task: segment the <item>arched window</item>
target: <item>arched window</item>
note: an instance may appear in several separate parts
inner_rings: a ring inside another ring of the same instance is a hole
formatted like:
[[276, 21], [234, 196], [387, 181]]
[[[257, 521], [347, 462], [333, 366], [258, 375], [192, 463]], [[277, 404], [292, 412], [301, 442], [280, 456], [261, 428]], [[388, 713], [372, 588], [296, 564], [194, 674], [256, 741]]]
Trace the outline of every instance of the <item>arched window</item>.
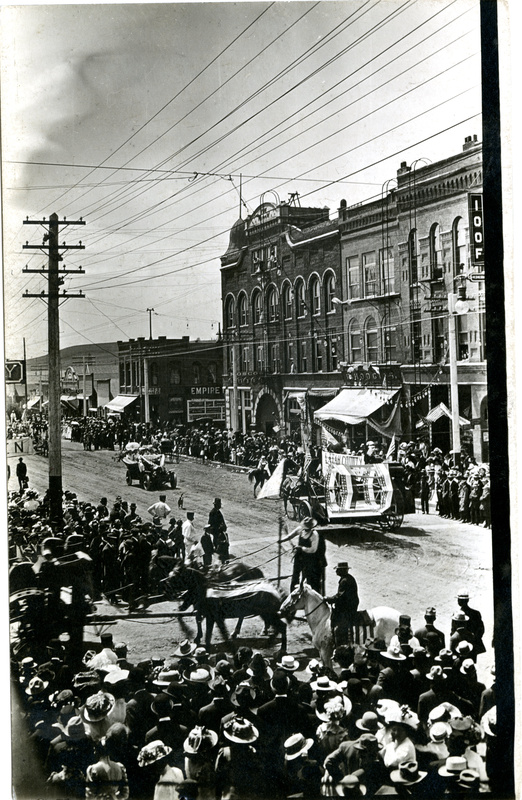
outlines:
[[244, 293], [239, 296], [238, 302], [238, 310], [239, 322], [240, 326], [246, 326], [248, 323], [248, 309], [247, 298]]
[[321, 286], [318, 278], [314, 277], [310, 284], [311, 303], [312, 309], [312, 315], [319, 315], [321, 310]]
[[378, 346], [378, 330], [376, 322], [373, 317], [369, 317], [366, 322], [365, 329], [365, 349], [366, 361], [370, 363], [374, 363], [378, 362], [379, 347]]
[[217, 381], [217, 366], [216, 362], [209, 362], [207, 366], [207, 379], [209, 384], [215, 384]]
[[292, 313], [293, 309], [292, 307], [293, 295], [291, 287], [288, 283], [284, 285], [282, 296], [283, 298], [283, 310], [285, 319], [292, 319]]
[[296, 284], [295, 291], [296, 307], [296, 311], [297, 317], [303, 317], [306, 315], [305, 294], [305, 286], [303, 280], [299, 280]]
[[455, 275], [462, 273], [465, 269], [467, 264], [467, 253], [465, 236], [464, 223], [463, 219], [461, 217], [457, 217], [454, 222], [452, 228], [453, 262]]
[[335, 276], [329, 272], [325, 279], [324, 287], [325, 305], [325, 309], [326, 313], [334, 312], [334, 306], [332, 300], [335, 295]]
[[352, 320], [349, 327], [349, 350], [350, 362], [353, 363], [362, 362], [363, 358], [362, 347], [362, 339], [360, 326], [357, 320]]
[[235, 303], [233, 297], [229, 297], [226, 301], [225, 312], [225, 324], [227, 329], [232, 329], [235, 324]]
[[267, 298], [268, 318], [270, 322], [275, 322], [278, 316], [277, 311], [277, 293], [275, 287], [269, 287]]
[[179, 364], [175, 363], [176, 364], [171, 365], [170, 371], [170, 375], [169, 380], [170, 380], [170, 384], [175, 385], [179, 385], [181, 382], [181, 372]]
[[440, 227], [438, 223], [436, 223], [430, 228], [429, 242], [430, 260], [431, 278], [434, 280], [441, 280], [443, 276], [442, 251], [440, 236]]
[[262, 311], [261, 293], [258, 289], [252, 296], [252, 300], [253, 318], [254, 324], [257, 324], [261, 321]]

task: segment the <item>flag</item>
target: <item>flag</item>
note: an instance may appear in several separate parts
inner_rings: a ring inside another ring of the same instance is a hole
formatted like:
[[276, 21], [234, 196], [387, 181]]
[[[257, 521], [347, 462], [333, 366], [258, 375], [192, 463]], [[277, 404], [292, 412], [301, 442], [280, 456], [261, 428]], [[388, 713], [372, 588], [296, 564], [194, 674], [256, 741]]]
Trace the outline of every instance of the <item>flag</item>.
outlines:
[[274, 471], [267, 482], [264, 485], [258, 494], [256, 499], [265, 499], [280, 498], [280, 490], [283, 478], [284, 466], [284, 458], [277, 465]]
[[386, 455], [386, 460], [391, 460], [395, 458], [396, 442], [396, 438], [395, 433], [394, 433], [387, 452]]

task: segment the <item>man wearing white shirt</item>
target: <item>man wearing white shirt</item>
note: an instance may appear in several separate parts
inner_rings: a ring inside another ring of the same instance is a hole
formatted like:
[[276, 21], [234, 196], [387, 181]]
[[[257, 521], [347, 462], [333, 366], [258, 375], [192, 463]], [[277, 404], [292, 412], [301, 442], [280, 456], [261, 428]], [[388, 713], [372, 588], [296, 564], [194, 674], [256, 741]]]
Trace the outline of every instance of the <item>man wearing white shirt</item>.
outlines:
[[148, 508], [148, 513], [153, 517], [157, 517], [161, 519], [167, 518], [171, 512], [170, 507], [166, 503], [166, 495], [163, 494], [159, 496], [159, 501]]

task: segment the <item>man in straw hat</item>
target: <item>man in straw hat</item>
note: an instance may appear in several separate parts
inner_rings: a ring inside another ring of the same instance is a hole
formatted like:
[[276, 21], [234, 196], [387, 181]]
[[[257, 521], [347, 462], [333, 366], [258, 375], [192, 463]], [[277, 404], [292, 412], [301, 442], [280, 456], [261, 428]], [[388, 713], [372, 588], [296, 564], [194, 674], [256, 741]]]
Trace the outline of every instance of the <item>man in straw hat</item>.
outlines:
[[350, 567], [347, 562], [338, 562], [336, 570], [339, 580], [337, 593], [326, 599], [332, 606], [331, 626], [335, 644], [337, 646], [353, 643], [353, 628], [357, 622], [357, 614], [359, 603], [358, 588], [356, 580], [349, 572]]
[[294, 551], [294, 558], [291, 582], [291, 591], [295, 588], [301, 579], [306, 580], [310, 586], [318, 592], [322, 592], [323, 575], [325, 562], [324, 555], [323, 543], [317, 529], [317, 521], [310, 517], [305, 517], [296, 528], [280, 541], [285, 542], [298, 536], [298, 541]]
[[303, 798], [313, 800], [320, 796], [323, 770], [317, 761], [309, 757], [309, 751], [313, 744], [313, 738], [307, 738], [301, 733], [295, 733], [284, 742], [286, 772], [285, 777], [285, 789], [287, 797], [297, 795]]

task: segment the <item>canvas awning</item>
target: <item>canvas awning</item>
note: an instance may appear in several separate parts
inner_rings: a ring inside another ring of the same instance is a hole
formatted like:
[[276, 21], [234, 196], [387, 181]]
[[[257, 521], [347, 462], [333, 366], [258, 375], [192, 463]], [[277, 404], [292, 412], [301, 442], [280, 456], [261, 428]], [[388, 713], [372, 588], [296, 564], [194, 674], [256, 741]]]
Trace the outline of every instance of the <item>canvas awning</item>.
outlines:
[[[451, 419], [452, 415], [450, 410], [445, 404], [441, 402], [436, 406], [430, 409], [428, 413], [424, 418], [424, 420], [430, 423], [434, 423], [442, 417], [444, 416]], [[461, 427], [465, 427], [471, 424], [469, 420], [459, 415], [459, 423]]]
[[109, 411], [118, 412], [122, 412], [125, 408], [138, 399], [138, 395], [118, 395], [112, 400], [103, 407]]
[[314, 417], [317, 421], [336, 420], [351, 425], [356, 425], [364, 422], [373, 414], [383, 406], [395, 398], [400, 390], [371, 389], [366, 388], [343, 389], [328, 403], [314, 413]]
[[27, 404], [27, 409], [31, 409], [33, 408], [40, 403], [41, 399], [41, 397], [39, 396], [28, 401]]

